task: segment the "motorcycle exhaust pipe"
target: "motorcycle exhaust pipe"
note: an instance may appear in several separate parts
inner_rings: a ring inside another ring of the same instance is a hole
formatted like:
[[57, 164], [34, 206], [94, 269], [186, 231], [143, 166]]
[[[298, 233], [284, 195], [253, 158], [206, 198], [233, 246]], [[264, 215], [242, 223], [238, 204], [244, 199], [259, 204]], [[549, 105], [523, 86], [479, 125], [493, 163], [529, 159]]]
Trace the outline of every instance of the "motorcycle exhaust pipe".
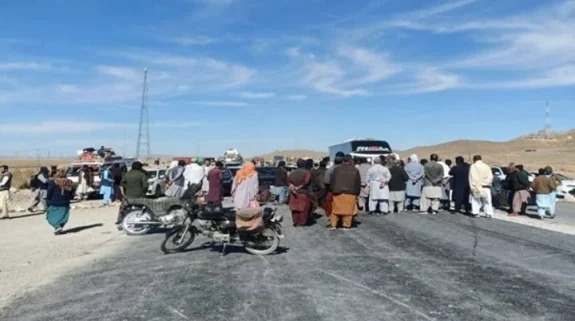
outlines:
[[129, 222], [129, 224], [134, 225], [165, 225], [166, 223], [155, 221], [139, 221], [137, 222]]

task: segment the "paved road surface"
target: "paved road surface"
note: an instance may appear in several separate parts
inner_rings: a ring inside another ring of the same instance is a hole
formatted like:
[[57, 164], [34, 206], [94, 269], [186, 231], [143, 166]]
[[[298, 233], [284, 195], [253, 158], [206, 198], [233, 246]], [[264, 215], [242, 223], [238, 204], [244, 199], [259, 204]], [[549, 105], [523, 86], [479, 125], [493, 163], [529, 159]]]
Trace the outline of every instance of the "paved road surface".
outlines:
[[162, 234], [125, 238], [134, 245], [130, 252], [119, 254], [101, 263], [78, 270], [57, 282], [15, 302], [0, 318], [5, 321], [67, 320], [197, 320], [306, 320], [393, 320], [503, 320], [507, 321], [548, 320], [573, 320], [575, 308], [575, 237], [493, 219], [472, 219], [459, 215], [443, 214], [432, 216], [410, 215], [359, 216], [359, 228], [348, 231], [332, 231], [325, 228], [325, 217], [312, 227], [297, 229], [286, 227], [285, 253], [264, 257], [246, 254], [239, 248], [222, 257], [216, 249], [196, 247], [185, 253], [164, 256], [158, 249]]

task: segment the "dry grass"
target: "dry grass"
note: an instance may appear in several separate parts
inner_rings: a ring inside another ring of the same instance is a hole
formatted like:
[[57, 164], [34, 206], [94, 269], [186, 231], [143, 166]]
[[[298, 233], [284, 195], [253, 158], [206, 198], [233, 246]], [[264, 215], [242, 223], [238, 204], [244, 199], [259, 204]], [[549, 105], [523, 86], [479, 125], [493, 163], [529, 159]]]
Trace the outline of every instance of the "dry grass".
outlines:
[[18, 188], [22, 188], [26, 187], [32, 175], [36, 174], [41, 166], [45, 166], [49, 167], [53, 165], [56, 166], [63, 164], [70, 164], [73, 159], [20, 159], [2, 158], [0, 160], [0, 164], [9, 166], [10, 170], [13, 175], [13, 181], [12, 186]]

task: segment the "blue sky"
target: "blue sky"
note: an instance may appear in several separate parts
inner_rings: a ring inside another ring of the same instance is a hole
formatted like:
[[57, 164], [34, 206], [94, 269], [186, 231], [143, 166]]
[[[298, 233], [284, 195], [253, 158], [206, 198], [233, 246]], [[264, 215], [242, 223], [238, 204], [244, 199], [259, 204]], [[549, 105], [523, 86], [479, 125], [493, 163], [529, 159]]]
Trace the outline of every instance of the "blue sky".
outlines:
[[354, 0], [161, 0], [82, 0], [11, 0], [0, 3], [0, 154], [33, 155], [37, 149], [42, 154], [69, 155], [86, 146], [108, 145], [132, 155], [135, 151], [143, 69], [149, 68], [149, 98], [152, 153], [220, 155], [233, 146], [249, 156], [278, 149], [306, 148], [319, 150], [353, 137], [373, 137], [388, 140], [393, 147], [399, 149], [463, 138], [505, 140], [542, 128], [545, 100], [551, 103], [553, 129], [560, 130], [575, 128], [575, 1], [503, 0], [441, 0]]

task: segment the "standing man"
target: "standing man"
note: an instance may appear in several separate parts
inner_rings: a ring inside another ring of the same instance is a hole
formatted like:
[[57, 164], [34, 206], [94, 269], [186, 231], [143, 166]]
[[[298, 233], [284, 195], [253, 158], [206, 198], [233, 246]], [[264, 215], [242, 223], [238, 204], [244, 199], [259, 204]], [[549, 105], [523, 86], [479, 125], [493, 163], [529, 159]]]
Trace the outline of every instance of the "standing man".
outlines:
[[146, 198], [147, 193], [149, 185], [147, 175], [143, 168], [143, 164], [139, 161], [135, 161], [132, 165], [131, 170], [125, 173], [122, 178], [121, 182], [122, 202], [122, 206], [119, 211], [116, 223], [118, 229], [121, 229], [121, 224], [124, 218], [123, 215], [123, 205], [130, 199]]
[[370, 214], [373, 214], [379, 205], [379, 211], [385, 214], [389, 214], [389, 182], [392, 177], [390, 171], [387, 167], [382, 165], [382, 159], [377, 156], [374, 160], [374, 166], [370, 168], [367, 174], [366, 182], [369, 188], [369, 206]]
[[10, 219], [9, 212], [9, 203], [11, 199], [11, 195], [10, 191], [12, 179], [12, 175], [7, 165], [2, 165], [0, 168], [0, 208], [2, 215], [0, 219]]
[[288, 174], [285, 168], [286, 164], [283, 160], [278, 162], [277, 166], [275, 169], [275, 180], [273, 188], [270, 190], [272, 194], [276, 196], [278, 201], [279, 205], [285, 204], [287, 198], [288, 192]]
[[47, 205], [46, 201], [48, 184], [49, 178], [49, 171], [47, 167], [41, 167], [39, 172], [34, 177], [32, 181], [32, 187], [34, 190], [34, 197], [32, 205], [28, 209], [29, 212], [33, 212], [40, 203], [42, 203], [43, 209], [45, 212], [47, 209]]
[[502, 183], [502, 188], [507, 191], [507, 196], [508, 214], [513, 214], [513, 201], [515, 193], [515, 184], [517, 172], [516, 168], [515, 163], [511, 162], [507, 169], [507, 174], [505, 179]]
[[483, 210], [486, 217], [491, 218], [493, 217], [493, 211], [491, 190], [493, 179], [493, 174], [490, 167], [482, 161], [482, 158], [479, 154], [473, 157], [474, 162], [469, 171], [469, 183], [471, 191], [471, 197], [472, 217], [479, 217], [481, 206]]
[[209, 173], [214, 167], [212, 163], [209, 159], [205, 159], [203, 163], [204, 177], [202, 181], [202, 194], [207, 195], [209, 191], [209, 187], [208, 176]]
[[444, 167], [437, 162], [439, 158], [437, 154], [432, 154], [430, 157], [430, 162], [426, 163], [424, 167], [424, 184], [421, 202], [421, 209], [420, 207], [421, 214], [427, 214], [430, 206], [431, 208], [432, 214], [437, 214], [439, 210], [440, 200], [442, 196], [442, 192], [444, 176]]
[[368, 172], [371, 166], [365, 158], [360, 158], [359, 163], [357, 167], [360, 173], [361, 181], [361, 185], [362, 189], [358, 199], [358, 204], [359, 210], [367, 212], [369, 211], [367, 207], [367, 201], [369, 197], [369, 188], [366, 181]]
[[184, 172], [185, 183], [184, 190], [187, 190], [190, 186], [195, 185], [197, 189], [202, 184], [205, 174], [205, 172], [202, 166], [199, 165], [203, 163], [202, 159], [192, 158], [191, 163], [186, 166]]
[[407, 183], [406, 190], [406, 210], [419, 210], [420, 206], [420, 201], [422, 193], [422, 189], [424, 172], [423, 166], [419, 162], [418, 156], [416, 154], [412, 154], [408, 159], [408, 163], [405, 167], [405, 170], [408, 175], [409, 179]]
[[325, 175], [324, 180], [324, 184], [326, 187], [327, 195], [324, 204], [324, 209], [326, 216], [330, 216], [332, 211], [333, 199], [333, 194], [331, 191], [331, 186], [330, 186], [332, 178], [332, 174], [335, 169], [343, 163], [344, 156], [344, 152], [337, 152], [334, 159], [334, 165], [327, 169]]
[[531, 186], [535, 192], [536, 196], [537, 211], [540, 219], [544, 219], [550, 211], [551, 205], [551, 199], [550, 195], [557, 187], [555, 180], [545, 175], [546, 171], [542, 167], [538, 172], [538, 176], [534, 179]]
[[315, 171], [315, 181], [317, 185], [318, 190], [317, 194], [318, 200], [318, 204], [322, 209], [324, 206], [325, 200], [327, 192], [326, 190], [326, 186], [324, 181], [326, 170], [327, 172], [327, 161], [323, 160], [319, 162], [319, 166]]
[[343, 164], [336, 167], [332, 174], [330, 184], [331, 191], [333, 194], [333, 206], [330, 218], [331, 229], [336, 230], [341, 217], [343, 230], [349, 230], [352, 224], [353, 216], [357, 215], [357, 198], [361, 191], [361, 178], [358, 170], [353, 163], [353, 159], [351, 155], [344, 155]]
[[528, 173], [524, 169], [523, 165], [520, 164], [516, 166], [516, 172], [515, 179], [513, 182], [515, 192], [512, 205], [513, 211], [509, 216], [518, 216], [524, 213], [526, 206], [531, 195], [530, 194], [529, 190], [531, 186], [531, 183], [528, 178]]
[[462, 207], [464, 207], [466, 215], [471, 213], [471, 207], [469, 203], [470, 191], [470, 185], [469, 177], [470, 165], [464, 161], [464, 159], [461, 155], [455, 158], [456, 165], [450, 169], [449, 175], [452, 176], [453, 191], [454, 211], [451, 213], [459, 213]]
[[401, 165], [401, 159], [394, 159], [391, 166], [390, 171], [391, 178], [389, 182], [389, 191], [390, 189], [389, 202], [391, 207], [390, 211], [393, 212], [396, 205], [398, 214], [404, 211], [404, 207], [406, 192], [406, 182], [409, 181], [409, 177]]

